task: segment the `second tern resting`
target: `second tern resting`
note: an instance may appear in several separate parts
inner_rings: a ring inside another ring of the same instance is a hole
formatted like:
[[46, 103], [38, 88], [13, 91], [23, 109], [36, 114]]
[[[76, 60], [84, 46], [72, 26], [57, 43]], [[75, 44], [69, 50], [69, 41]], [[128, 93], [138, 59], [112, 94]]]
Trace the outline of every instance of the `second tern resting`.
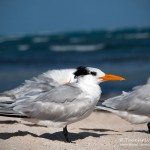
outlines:
[[45, 92], [39, 93], [40, 94], [35, 93], [28, 95], [24, 95], [20, 97], [10, 105], [9, 104], [9, 108], [13, 109], [16, 113], [22, 114], [30, 118], [32, 118], [27, 121], [32, 121], [40, 125], [58, 127], [62, 127], [65, 138], [67, 142], [71, 142], [71, 141], [68, 137], [67, 125], [83, 119], [90, 115], [91, 114], [100, 98], [101, 92], [100, 86], [98, 84], [104, 81], [111, 80], [124, 80], [124, 78], [118, 76], [112, 75], [108, 75], [104, 73], [100, 70], [95, 68], [85, 67], [80, 67], [76, 69], [77, 70], [73, 73], [75, 80], [76, 78], [76, 82], [72, 83], [68, 83], [63, 85], [58, 86], [49, 90]]
[[146, 85], [140, 86], [138, 86], [133, 88], [133, 91], [127, 93], [125, 92], [122, 93], [122, 95], [105, 100], [101, 105], [102, 106], [96, 106], [96, 109], [99, 110], [106, 110], [115, 114], [131, 123], [136, 124], [140, 124], [147, 123], [148, 129], [149, 134], [150, 132], [150, 77]]

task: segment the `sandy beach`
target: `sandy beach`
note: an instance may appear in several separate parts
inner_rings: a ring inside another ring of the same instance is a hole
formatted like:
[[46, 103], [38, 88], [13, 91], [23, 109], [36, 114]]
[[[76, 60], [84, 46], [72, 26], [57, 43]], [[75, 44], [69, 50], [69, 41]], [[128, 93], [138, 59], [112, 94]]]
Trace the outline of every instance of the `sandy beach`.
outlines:
[[88, 118], [76, 123], [72, 124], [68, 126], [68, 130], [70, 133], [70, 137], [74, 143], [65, 143], [61, 128], [42, 127], [30, 123], [20, 119], [21, 118], [5, 117], [0, 116], [0, 150], [59, 150], [97, 150], [101, 149], [102, 150], [124, 150], [128, 149], [145, 150], [150, 150], [150, 136], [147, 132], [147, 128], [146, 124], [138, 125], [133, 125], [127, 122], [112, 114], [103, 112], [93, 112]]

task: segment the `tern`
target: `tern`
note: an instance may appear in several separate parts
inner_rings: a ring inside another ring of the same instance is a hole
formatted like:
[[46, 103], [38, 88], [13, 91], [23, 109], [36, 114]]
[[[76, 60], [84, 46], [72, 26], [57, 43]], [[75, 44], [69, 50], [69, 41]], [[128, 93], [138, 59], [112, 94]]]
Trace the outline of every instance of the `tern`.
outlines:
[[146, 84], [142, 86], [138, 86], [133, 88], [133, 91], [129, 92], [124, 92], [119, 96], [114, 97], [106, 100], [100, 104], [102, 106], [96, 106], [96, 109], [99, 110], [105, 110], [111, 112], [124, 119], [131, 123], [136, 124], [142, 124], [147, 123], [148, 131], [150, 134], [150, 79], [149, 77], [147, 84]]
[[69, 82], [65, 84], [60, 85], [40, 93], [24, 94], [18, 98], [12, 104], [8, 105], [8, 108], [13, 110], [15, 114], [21, 114], [30, 118], [32, 118], [27, 121], [30, 121], [40, 125], [55, 127], [59, 127], [63, 128], [63, 132], [66, 142], [71, 142], [71, 141], [68, 136], [67, 125], [81, 120], [87, 117], [92, 113], [95, 108], [96, 105], [100, 98], [101, 94], [101, 89], [99, 85], [101, 82], [111, 80], [125, 80], [122, 77], [108, 74], [106, 74], [99, 69], [95, 68], [85, 67], [78, 67], [73, 73], [74, 78], [76, 81], [72, 83]]

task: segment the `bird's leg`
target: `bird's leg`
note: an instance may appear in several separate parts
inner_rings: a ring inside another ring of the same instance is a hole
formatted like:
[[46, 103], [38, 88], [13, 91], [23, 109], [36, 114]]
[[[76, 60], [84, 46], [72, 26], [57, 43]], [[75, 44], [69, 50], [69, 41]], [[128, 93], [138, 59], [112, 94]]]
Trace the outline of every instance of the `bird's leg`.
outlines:
[[148, 133], [150, 133], [150, 121], [147, 125], [148, 129]]
[[63, 132], [66, 142], [71, 143], [71, 141], [68, 136], [68, 132], [67, 127], [66, 125], [63, 129]]

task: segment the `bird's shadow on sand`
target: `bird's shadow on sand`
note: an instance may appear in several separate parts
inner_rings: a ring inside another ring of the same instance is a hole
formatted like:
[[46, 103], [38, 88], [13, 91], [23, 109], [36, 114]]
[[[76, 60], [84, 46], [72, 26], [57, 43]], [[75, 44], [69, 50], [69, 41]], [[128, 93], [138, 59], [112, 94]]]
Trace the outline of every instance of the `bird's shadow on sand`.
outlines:
[[21, 123], [21, 121], [11, 120], [6, 120], [4, 121], [0, 121], [0, 124], [10, 124], [8, 125], [13, 124], [15, 124], [20, 123], [18, 124], [23, 124], [30, 127], [47, 127], [45, 126], [35, 124], [31, 124]]
[[4, 121], [0, 121], [0, 124], [10, 124], [21, 123], [15, 120], [6, 120]]
[[143, 133], [150, 134], [148, 131], [144, 130], [128, 130], [124, 132], [138, 132]]
[[6, 140], [12, 137], [21, 136], [23, 136], [30, 135], [34, 137], [38, 137], [38, 135], [32, 133], [27, 131], [16, 131], [18, 132], [10, 133], [6, 132], [2, 133], [0, 133], [0, 139]]
[[89, 131], [102, 132], [109, 132], [107, 131], [115, 132], [119, 132], [114, 130], [109, 129], [105, 129], [93, 128], [80, 128], [80, 129], [85, 131]]
[[[69, 138], [73, 141], [79, 140], [80, 139], [84, 139], [91, 136], [92, 137], [97, 137], [95, 138], [108, 135], [109, 134], [99, 134], [91, 132], [86, 132], [74, 133], [70, 133], [69, 131]], [[48, 139], [54, 141], [56, 140], [59, 141], [64, 141], [65, 140], [63, 135], [62, 132], [57, 132], [52, 134], [46, 133], [39, 136], [42, 138]]]
[[[51, 133], [46, 133], [39, 135], [26, 131], [19, 131], [12, 133], [6, 132], [0, 133], [0, 139], [6, 140], [10, 138], [19, 136], [21, 137], [25, 136], [30, 135], [33, 137], [40, 138], [48, 139], [53, 141], [57, 140], [55, 141], [64, 141], [65, 139], [63, 134], [62, 131], [57, 132], [50, 134]], [[113, 130], [107, 129], [100, 129], [90, 128], [92, 129], [88, 128], [81, 128], [79, 129], [84, 131], [85, 132], [74, 133], [70, 133], [69, 131], [69, 138], [73, 141], [79, 140], [80, 139], [84, 139], [91, 136], [92, 137], [99, 137], [108, 135], [112, 135], [113, 134], [108, 134], [94, 133], [97, 132], [108, 132], [106, 131], [118, 132]], [[13, 124], [20, 123], [20, 121], [10, 120], [6, 120], [4, 121], [0, 121], [0, 124]], [[45, 126], [41, 126], [34, 124], [23, 124], [30, 127], [43, 127]]]
[[[42, 138], [54, 141], [56, 140], [57, 141], [65, 141], [65, 139], [62, 132], [60, 131], [61, 132], [57, 132], [50, 134], [51, 133], [46, 133], [39, 135], [26, 131], [16, 131], [18, 132], [10, 133], [6, 132], [2, 133], [0, 133], [0, 139], [6, 140], [10, 138], [19, 136], [22, 137], [27, 135], [31, 135], [33, 137]], [[109, 134], [99, 134], [91, 132], [86, 132], [74, 133], [70, 133], [69, 131], [69, 138], [73, 141], [75, 141], [79, 139], [83, 139], [91, 136], [92, 137], [99, 137], [104, 136]]]

